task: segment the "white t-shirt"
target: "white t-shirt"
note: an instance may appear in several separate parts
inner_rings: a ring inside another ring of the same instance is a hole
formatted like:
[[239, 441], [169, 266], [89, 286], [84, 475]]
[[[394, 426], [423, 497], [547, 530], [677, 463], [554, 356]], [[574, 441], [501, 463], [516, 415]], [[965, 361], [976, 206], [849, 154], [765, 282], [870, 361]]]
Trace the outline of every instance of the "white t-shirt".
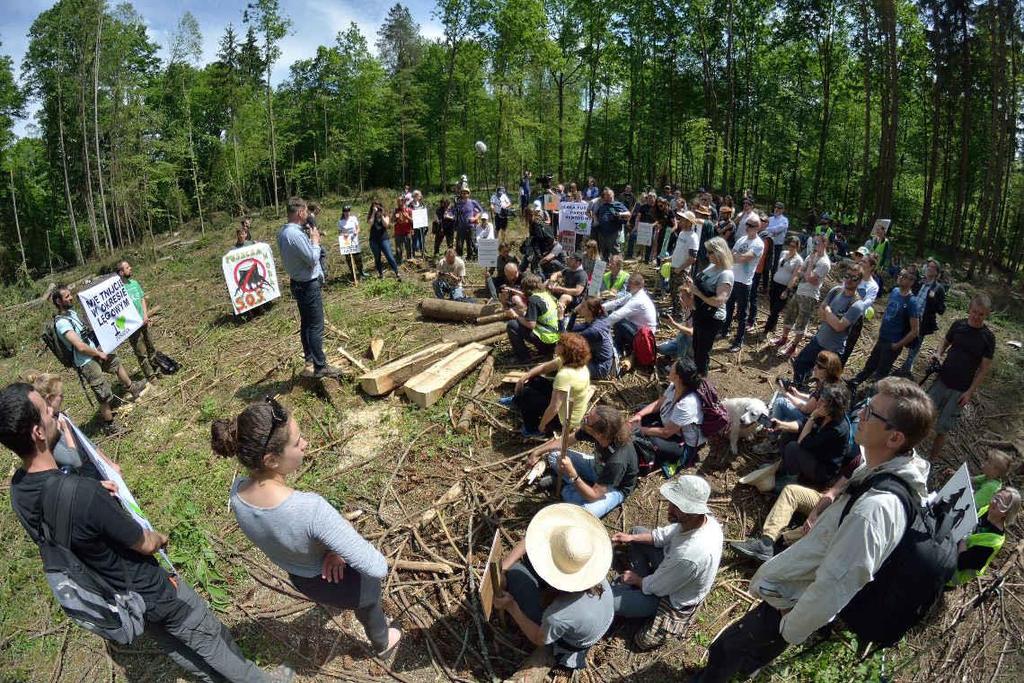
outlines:
[[788, 218], [784, 215], [775, 216], [774, 214], [768, 218], [767, 230], [775, 246], [783, 245], [789, 228]]
[[773, 281], [786, 287], [792, 279], [793, 275], [803, 264], [803, 259], [798, 252], [791, 257], [788, 256], [788, 252], [783, 252], [780, 257], [776, 272], [773, 277]]
[[[798, 285], [796, 292], [797, 296], [804, 296], [811, 297], [817, 301], [820, 297], [821, 288], [831, 268], [831, 262], [827, 255], [823, 255], [817, 259], [813, 254], [808, 257], [803, 266], [804, 270], [804, 275], [802, 280]], [[807, 281], [807, 273], [813, 272], [819, 279], [818, 284], [814, 286]]]
[[495, 239], [495, 232], [493, 224], [488, 221], [481, 221], [475, 226], [476, 236], [476, 240], [487, 239]]
[[754, 258], [744, 263], [736, 260], [733, 267], [736, 282], [747, 285], [751, 285], [755, 275], [756, 268], [764, 250], [764, 244], [762, 239], [756, 235], [752, 238], [748, 238], [745, 234], [736, 240], [732, 250], [734, 255], [738, 256], [747, 253], [754, 253]]
[[351, 235], [356, 233], [358, 230], [359, 222], [357, 216], [351, 215], [346, 219], [340, 218], [338, 222], [338, 229], [341, 234]]
[[682, 230], [678, 233], [676, 244], [671, 259], [671, 269], [677, 269], [692, 264], [690, 251], [696, 253], [699, 248], [699, 236], [694, 230]]

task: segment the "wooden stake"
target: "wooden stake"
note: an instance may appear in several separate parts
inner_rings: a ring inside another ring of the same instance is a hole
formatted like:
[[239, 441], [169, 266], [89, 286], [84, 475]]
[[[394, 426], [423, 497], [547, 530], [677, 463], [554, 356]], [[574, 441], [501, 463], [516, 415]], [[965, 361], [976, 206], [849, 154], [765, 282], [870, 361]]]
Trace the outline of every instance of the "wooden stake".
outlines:
[[572, 402], [571, 393], [567, 393], [564, 405], [565, 410], [562, 419], [562, 431], [559, 460], [556, 463], [555, 473], [556, 479], [556, 497], [561, 498], [563, 478], [557, 464], [562, 462], [567, 456], [567, 447]]
[[339, 346], [338, 351], [347, 359], [351, 362], [363, 372], [368, 372], [368, 368], [360, 361], [354, 356], [346, 350], [343, 346]]
[[348, 257], [349, 264], [355, 286], [359, 286], [359, 278], [353, 253], [349, 254]]
[[385, 342], [382, 338], [375, 338], [371, 340], [369, 347], [369, 352], [372, 360], [376, 361], [379, 357], [383, 349]]

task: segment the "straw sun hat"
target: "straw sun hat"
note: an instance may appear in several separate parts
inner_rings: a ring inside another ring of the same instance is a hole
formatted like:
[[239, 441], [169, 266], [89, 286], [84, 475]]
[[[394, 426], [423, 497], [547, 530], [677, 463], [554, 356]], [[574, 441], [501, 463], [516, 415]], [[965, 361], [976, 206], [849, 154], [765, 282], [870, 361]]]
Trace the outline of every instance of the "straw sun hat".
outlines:
[[534, 516], [527, 529], [525, 541], [527, 555], [533, 568], [542, 579], [557, 590], [568, 592], [584, 591], [596, 585], [606, 578], [612, 559], [612, 545], [603, 524], [587, 510], [575, 504], [559, 503], [546, 506]]

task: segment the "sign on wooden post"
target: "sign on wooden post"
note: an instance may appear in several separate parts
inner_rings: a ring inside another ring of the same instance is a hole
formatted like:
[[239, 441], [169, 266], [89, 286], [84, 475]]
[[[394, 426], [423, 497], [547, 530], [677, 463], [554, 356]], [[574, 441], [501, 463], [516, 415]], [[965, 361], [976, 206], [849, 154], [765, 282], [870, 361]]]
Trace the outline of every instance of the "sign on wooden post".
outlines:
[[607, 265], [605, 261], [601, 260], [596, 260], [594, 266], [588, 291], [589, 296], [599, 296], [603, 285], [603, 278]]

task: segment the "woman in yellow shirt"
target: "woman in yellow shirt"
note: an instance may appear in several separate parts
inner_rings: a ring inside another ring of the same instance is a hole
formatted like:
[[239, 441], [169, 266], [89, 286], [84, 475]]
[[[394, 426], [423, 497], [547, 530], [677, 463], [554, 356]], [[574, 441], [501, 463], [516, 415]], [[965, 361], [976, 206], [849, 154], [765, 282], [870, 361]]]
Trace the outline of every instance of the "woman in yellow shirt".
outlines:
[[[569, 332], [560, 334], [553, 360], [534, 366], [517, 382], [514, 395], [500, 399], [501, 405], [519, 411], [523, 421], [522, 434], [527, 438], [551, 433], [562, 427], [560, 415], [564, 412], [563, 405], [568, 396], [572, 402], [569, 429], [576, 430], [580, 425], [592, 392], [588, 365], [591, 354], [587, 341], [579, 334]], [[543, 376], [555, 373], [553, 380]]]

